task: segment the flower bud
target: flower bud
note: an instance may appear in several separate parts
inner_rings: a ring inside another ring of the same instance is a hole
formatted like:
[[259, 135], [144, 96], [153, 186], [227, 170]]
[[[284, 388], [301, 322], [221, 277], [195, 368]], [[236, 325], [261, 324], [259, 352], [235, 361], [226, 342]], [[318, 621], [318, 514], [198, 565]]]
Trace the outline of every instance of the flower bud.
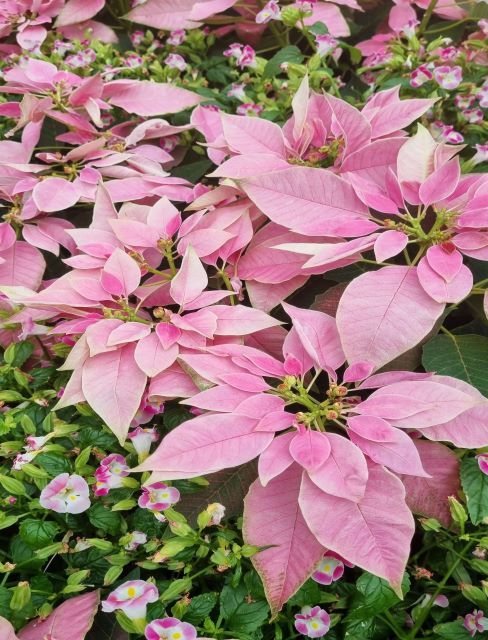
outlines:
[[19, 582], [17, 586], [13, 589], [13, 594], [10, 603], [10, 609], [15, 611], [19, 611], [27, 605], [31, 598], [31, 591], [29, 583], [25, 581]]

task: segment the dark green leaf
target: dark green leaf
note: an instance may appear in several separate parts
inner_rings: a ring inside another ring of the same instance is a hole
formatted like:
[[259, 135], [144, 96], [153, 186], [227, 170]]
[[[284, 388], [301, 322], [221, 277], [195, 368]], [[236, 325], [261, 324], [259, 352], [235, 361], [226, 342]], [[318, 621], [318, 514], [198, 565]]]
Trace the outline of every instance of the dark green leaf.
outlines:
[[[355, 600], [352, 610], [347, 617], [347, 622], [367, 620], [388, 609], [400, 600], [385, 580], [368, 573], [364, 573], [356, 582], [356, 586], [361, 596]], [[402, 589], [404, 594], [408, 592], [410, 584], [408, 575], [406, 573], [402, 583]]]
[[194, 625], [198, 625], [211, 613], [217, 602], [217, 594], [209, 592], [197, 595], [193, 597], [189, 606], [184, 616], [184, 620]]
[[463, 489], [466, 495], [468, 510], [472, 524], [477, 524], [488, 517], [488, 476], [481, 471], [476, 460], [472, 458], [462, 460], [461, 469], [461, 480]]
[[14, 343], [10, 345], [7, 348], [4, 353], [4, 360], [12, 366], [20, 368], [28, 359], [31, 355], [34, 349], [34, 345], [29, 342], [22, 342], [20, 343]]
[[163, 422], [164, 426], [168, 429], [173, 429], [181, 424], [186, 421], [194, 417], [186, 408], [180, 405], [171, 405], [166, 407], [163, 415]]
[[221, 592], [220, 603], [220, 613], [226, 620], [226, 626], [230, 630], [247, 633], [251, 632], [259, 628], [269, 614], [269, 608], [266, 602], [262, 600], [248, 602], [246, 598], [248, 592], [243, 584], [235, 589], [229, 586], [225, 586]]
[[440, 374], [453, 376], [469, 383], [475, 387], [486, 396], [488, 396], [488, 368], [486, 364], [488, 360], [488, 338], [476, 335], [438, 335], [423, 346], [423, 367], [428, 371], [435, 371]]
[[196, 183], [207, 173], [212, 166], [212, 162], [206, 158], [193, 162], [184, 164], [174, 169], [172, 174], [177, 177], [183, 178], [192, 183]]
[[272, 77], [277, 75], [281, 72], [280, 65], [286, 62], [291, 62], [297, 64], [301, 64], [304, 58], [303, 55], [298, 47], [294, 45], [289, 45], [277, 52], [267, 63], [263, 72], [264, 77]]
[[104, 613], [99, 613], [95, 618], [93, 625], [85, 640], [129, 640], [130, 637], [128, 633], [121, 628], [113, 615]]
[[434, 628], [434, 632], [438, 635], [436, 636], [447, 640], [463, 640], [467, 639], [471, 637], [469, 633], [462, 625], [461, 621], [452, 622], [443, 624], [436, 625]]
[[114, 512], [100, 503], [95, 503], [88, 511], [88, 517], [91, 523], [94, 527], [98, 528], [111, 535], [117, 535], [120, 531], [122, 519], [118, 512]]
[[55, 542], [54, 538], [58, 530], [58, 526], [54, 523], [50, 521], [45, 521], [29, 518], [22, 521], [19, 529], [22, 540], [29, 546], [34, 549], [38, 549]]
[[46, 470], [52, 478], [63, 473], [71, 473], [71, 466], [69, 460], [63, 455], [51, 452], [47, 452], [38, 454], [35, 459], [36, 464]]

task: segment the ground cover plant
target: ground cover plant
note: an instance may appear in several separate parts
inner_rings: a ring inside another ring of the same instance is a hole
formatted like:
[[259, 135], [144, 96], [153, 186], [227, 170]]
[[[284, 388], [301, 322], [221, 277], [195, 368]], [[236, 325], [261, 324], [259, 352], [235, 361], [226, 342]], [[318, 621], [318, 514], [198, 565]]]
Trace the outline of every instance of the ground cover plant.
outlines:
[[488, 293], [487, 68], [488, 3], [471, 0], [325, 1], [173, 0], [6, 0], [0, 1], [0, 338], [0, 640], [284, 640], [301, 637], [358, 640], [460, 639], [488, 635]]

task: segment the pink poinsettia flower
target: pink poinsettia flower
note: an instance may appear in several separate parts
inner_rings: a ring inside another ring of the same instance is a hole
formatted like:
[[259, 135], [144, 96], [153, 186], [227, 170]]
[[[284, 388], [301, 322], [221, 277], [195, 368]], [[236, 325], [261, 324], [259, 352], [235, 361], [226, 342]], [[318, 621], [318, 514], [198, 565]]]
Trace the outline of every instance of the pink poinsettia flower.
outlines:
[[139, 507], [147, 509], [151, 511], [158, 512], [163, 511], [179, 501], [180, 497], [180, 493], [175, 487], [171, 487], [162, 482], [155, 482], [157, 483], [149, 484], [142, 488], [142, 495], [140, 496], [138, 501]]
[[488, 618], [484, 617], [484, 612], [481, 610], [474, 610], [473, 612], [468, 614], [464, 617], [463, 626], [469, 633], [470, 636], [474, 638], [477, 633], [482, 633], [488, 630]]
[[344, 575], [344, 563], [334, 555], [330, 553], [326, 553], [317, 566], [311, 577], [317, 583], [325, 585], [329, 585], [338, 580]]
[[102, 601], [101, 605], [102, 611], [109, 613], [119, 610], [123, 611], [128, 618], [132, 620], [144, 620], [146, 616], [147, 604], [152, 603], [157, 601], [159, 594], [157, 587], [152, 583], [141, 580], [131, 580], [122, 584], [110, 593], [106, 600]]
[[461, 66], [454, 66], [452, 67], [445, 65], [434, 68], [434, 77], [439, 86], [447, 90], [455, 90], [461, 83], [463, 78]]
[[486, 475], [488, 475], [488, 454], [484, 453], [485, 454], [479, 454], [477, 457], [478, 464], [481, 471]]
[[39, 500], [42, 507], [60, 513], [65, 513], [78, 514], [84, 512], [90, 507], [89, 488], [87, 483], [84, 478], [76, 474], [63, 473], [57, 476], [42, 490]]
[[111, 454], [103, 459], [95, 472], [95, 476], [96, 482], [94, 486], [94, 495], [101, 496], [107, 495], [110, 489], [119, 488], [124, 486], [123, 478], [129, 475], [129, 466], [126, 464], [124, 456], [117, 454]]
[[197, 631], [194, 626], [186, 622], [182, 622], [176, 618], [168, 617], [170, 618], [156, 619], [146, 626], [145, 633], [146, 640], [160, 640], [164, 638], [168, 640], [197, 640]]
[[295, 615], [295, 627], [300, 634], [310, 638], [321, 638], [328, 633], [330, 626], [330, 618], [329, 614], [318, 606], [311, 607], [307, 606], [302, 608], [301, 613]]

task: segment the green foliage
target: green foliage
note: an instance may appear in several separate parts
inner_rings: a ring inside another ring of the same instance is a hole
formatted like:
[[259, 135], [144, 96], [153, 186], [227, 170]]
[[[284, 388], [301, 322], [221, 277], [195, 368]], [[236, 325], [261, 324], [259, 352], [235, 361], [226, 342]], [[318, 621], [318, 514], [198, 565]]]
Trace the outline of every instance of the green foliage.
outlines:
[[488, 475], [482, 473], [476, 460], [474, 459], [466, 459], [462, 461], [461, 470], [461, 476], [462, 486], [466, 496], [468, 509], [470, 518], [473, 524], [479, 524], [483, 519], [488, 518]]

